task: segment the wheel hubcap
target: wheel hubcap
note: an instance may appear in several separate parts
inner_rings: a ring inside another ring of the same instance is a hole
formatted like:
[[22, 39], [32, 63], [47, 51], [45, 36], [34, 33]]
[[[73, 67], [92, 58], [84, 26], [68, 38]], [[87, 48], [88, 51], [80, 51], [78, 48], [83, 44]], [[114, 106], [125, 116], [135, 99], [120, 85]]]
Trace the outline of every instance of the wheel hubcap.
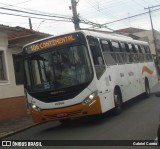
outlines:
[[115, 106], [119, 109], [121, 109], [121, 104], [120, 99], [118, 95], [114, 95], [115, 99]]

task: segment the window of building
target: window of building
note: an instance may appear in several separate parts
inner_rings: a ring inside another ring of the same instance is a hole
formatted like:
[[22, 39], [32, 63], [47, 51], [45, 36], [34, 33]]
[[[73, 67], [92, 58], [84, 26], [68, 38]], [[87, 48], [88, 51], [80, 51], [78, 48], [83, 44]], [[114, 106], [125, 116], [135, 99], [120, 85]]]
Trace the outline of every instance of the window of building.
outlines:
[[5, 65], [4, 52], [2, 51], [0, 51], [0, 81], [4, 81], [7, 80], [6, 73]]
[[24, 82], [24, 75], [23, 64], [23, 60], [21, 55], [17, 55], [13, 54], [13, 62], [14, 66], [15, 76], [16, 84], [19, 85], [23, 84]]

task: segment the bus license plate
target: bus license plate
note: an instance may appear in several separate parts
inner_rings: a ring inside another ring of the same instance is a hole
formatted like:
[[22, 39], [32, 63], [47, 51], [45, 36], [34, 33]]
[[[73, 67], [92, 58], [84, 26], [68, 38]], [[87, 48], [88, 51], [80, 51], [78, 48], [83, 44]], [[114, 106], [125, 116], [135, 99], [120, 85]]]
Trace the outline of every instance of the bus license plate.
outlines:
[[59, 113], [61, 114], [57, 114], [58, 119], [60, 117], [64, 117], [68, 115], [67, 113]]

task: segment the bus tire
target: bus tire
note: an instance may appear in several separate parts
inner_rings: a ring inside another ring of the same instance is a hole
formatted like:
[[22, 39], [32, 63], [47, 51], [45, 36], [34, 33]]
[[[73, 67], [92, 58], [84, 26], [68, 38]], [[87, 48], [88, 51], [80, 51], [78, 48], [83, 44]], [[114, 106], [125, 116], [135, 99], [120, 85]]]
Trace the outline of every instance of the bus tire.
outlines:
[[159, 125], [157, 133], [158, 141], [158, 145], [160, 145], [160, 125]]
[[148, 79], [145, 79], [145, 90], [144, 97], [147, 98], [150, 96], [150, 89]]
[[122, 97], [120, 92], [117, 88], [114, 92], [114, 100], [115, 106], [114, 111], [115, 115], [119, 115], [122, 111]]

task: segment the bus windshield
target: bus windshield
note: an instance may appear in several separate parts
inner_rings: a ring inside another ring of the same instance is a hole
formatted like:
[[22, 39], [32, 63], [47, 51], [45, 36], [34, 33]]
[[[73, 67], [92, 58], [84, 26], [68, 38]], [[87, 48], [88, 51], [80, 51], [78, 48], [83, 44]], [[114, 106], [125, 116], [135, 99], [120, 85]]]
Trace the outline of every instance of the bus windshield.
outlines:
[[56, 49], [52, 47], [46, 51], [49, 51], [44, 53], [40, 52], [34, 53], [25, 59], [24, 64], [25, 67], [26, 83], [27, 88], [34, 92], [38, 91], [53, 90], [74, 86], [86, 83], [91, 81], [93, 77], [93, 73], [89, 56], [86, 45], [80, 45], [72, 46], [74, 45], [69, 45], [62, 48], [60, 48], [60, 47]]

